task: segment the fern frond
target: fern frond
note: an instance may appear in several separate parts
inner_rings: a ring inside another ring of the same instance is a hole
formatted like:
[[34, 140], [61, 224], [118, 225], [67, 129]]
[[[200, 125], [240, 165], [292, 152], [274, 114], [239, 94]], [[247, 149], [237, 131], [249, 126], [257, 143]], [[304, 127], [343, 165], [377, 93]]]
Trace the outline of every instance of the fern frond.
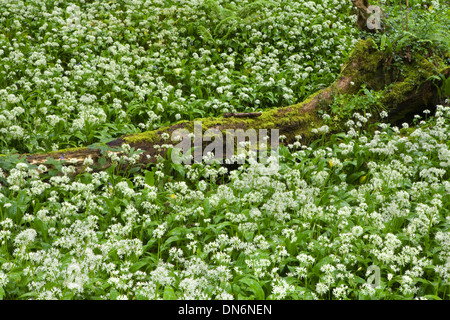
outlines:
[[234, 11], [220, 6], [218, 5], [216, 0], [205, 0], [204, 5], [211, 18], [215, 19], [220, 21], [232, 15], [235, 15]]
[[[231, 32], [231, 31], [235, 30], [237, 26], [241, 19], [240, 19], [236, 16], [229, 16], [229, 17], [222, 19], [216, 27], [214, 31], [214, 34], [219, 37], [226, 38]], [[226, 31], [225, 35], [224, 31]]]
[[267, 6], [273, 6], [276, 4], [271, 1], [267, 0], [258, 0], [244, 6], [238, 11], [237, 15], [243, 19], [253, 15], [263, 8]]
[[205, 42], [213, 43], [215, 42], [213, 37], [209, 30], [205, 28], [206, 27], [200, 25], [197, 29], [198, 34], [202, 37]]

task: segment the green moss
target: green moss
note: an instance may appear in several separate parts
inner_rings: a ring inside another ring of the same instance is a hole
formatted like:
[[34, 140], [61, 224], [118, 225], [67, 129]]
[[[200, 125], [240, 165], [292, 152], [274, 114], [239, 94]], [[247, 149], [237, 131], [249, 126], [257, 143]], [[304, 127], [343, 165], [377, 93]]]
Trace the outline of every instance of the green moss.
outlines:
[[410, 128], [401, 128], [400, 130], [400, 134], [407, 136], [408, 136], [416, 130], [416, 128], [412, 127], [408, 127]]
[[51, 154], [64, 153], [75, 152], [85, 150], [89, 148], [85, 147], [72, 147], [74, 148], [69, 148], [53, 151], [52, 151], [47, 154]]
[[407, 65], [404, 74], [404, 79], [398, 82], [393, 83], [392, 85], [384, 90], [384, 97], [382, 101], [384, 105], [389, 106], [396, 107], [400, 102], [405, 100], [405, 97], [409, 94], [415, 89], [419, 87], [430, 75], [436, 74], [437, 70], [435, 65], [426, 59], [422, 57], [416, 57], [417, 62], [411, 65]]
[[160, 138], [156, 131], [148, 131], [144, 132], [127, 136], [125, 136], [122, 138], [126, 143], [133, 144], [143, 142], [154, 143], [160, 140]]
[[202, 132], [204, 132], [209, 129], [216, 128], [222, 130], [221, 128], [223, 128], [225, 124], [229, 129], [237, 128], [240, 124], [244, 123], [244, 124], [248, 123], [248, 119], [242, 118], [236, 119], [238, 118], [234, 118], [230, 117], [232, 118], [208, 118], [200, 119], [197, 121], [201, 121], [202, 127]]
[[219, 117], [200, 118], [193, 121], [182, 121], [174, 124], [169, 127], [165, 127], [155, 130], [122, 137], [124, 141], [131, 144], [140, 143], [159, 143], [161, 140], [161, 134], [166, 133], [170, 134], [177, 129], [184, 129], [189, 132], [194, 133], [195, 122], [200, 122], [202, 126], [202, 135], [209, 129], [215, 129], [220, 130], [223, 136], [226, 137], [226, 130], [231, 129], [244, 129], [242, 130], [254, 129], [258, 135], [260, 129], [279, 129], [280, 133], [287, 136], [286, 141], [295, 141], [295, 136], [300, 135], [305, 138], [310, 137], [311, 124], [318, 126], [321, 123], [316, 114], [307, 113], [302, 110], [302, 107], [307, 105], [325, 91], [321, 90], [311, 95], [302, 102], [294, 105], [276, 109], [272, 109], [262, 112], [261, 116], [253, 118], [235, 118], [231, 117], [227, 118]]
[[[377, 47], [373, 39], [370, 38], [366, 40], [361, 40], [357, 43], [352, 51], [349, 56], [349, 58], [346, 63], [342, 66], [341, 71], [342, 76], [350, 77], [354, 78], [354, 83], [358, 86], [362, 83], [366, 83], [369, 79], [365, 79], [357, 80], [361, 78], [366, 78], [367, 73], [373, 73], [379, 68], [380, 62], [384, 56], [384, 52], [380, 51], [376, 51]], [[354, 68], [355, 63], [359, 68]]]
[[414, 87], [414, 85], [412, 79], [408, 79], [408, 80], [393, 84], [391, 88], [386, 90], [383, 98], [382, 101], [384, 105], [393, 106], [395, 106], [404, 99], [406, 93], [410, 92]]
[[[388, 53], [378, 49], [373, 39], [359, 40], [349, 57], [347, 63], [341, 68], [341, 77], [350, 77], [355, 84], [348, 94], [357, 94], [364, 83], [368, 88], [382, 93], [381, 103], [385, 106], [391, 106], [395, 107], [414, 89], [429, 76], [436, 73], [436, 66], [423, 57], [414, 57], [412, 65], [404, 64], [406, 68], [400, 81], [392, 83], [391, 76], [387, 71], [383, 62], [387, 61]], [[286, 141], [294, 141], [295, 136], [301, 135], [306, 139], [315, 136], [311, 132], [311, 127], [320, 127], [323, 123], [316, 112], [307, 113], [301, 109], [325, 92], [325, 88], [312, 94], [300, 103], [291, 106], [263, 111], [260, 117], [252, 118], [231, 118], [213, 117], [179, 122], [167, 127], [128, 136], [121, 138], [128, 143], [151, 143], [156, 144], [161, 142], [161, 133], [171, 134], [175, 129], [185, 129], [193, 134], [195, 122], [202, 122], [202, 133], [209, 129], [219, 129], [224, 136], [227, 129], [255, 129], [258, 133], [258, 129], [278, 129], [287, 136]], [[342, 127], [341, 123], [347, 120], [344, 115], [338, 116], [335, 120], [334, 129]]]

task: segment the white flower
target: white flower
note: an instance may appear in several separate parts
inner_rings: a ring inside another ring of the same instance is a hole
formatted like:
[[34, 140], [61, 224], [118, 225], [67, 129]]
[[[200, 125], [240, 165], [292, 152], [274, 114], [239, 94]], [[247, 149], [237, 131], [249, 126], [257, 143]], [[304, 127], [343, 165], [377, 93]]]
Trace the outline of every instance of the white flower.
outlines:
[[328, 286], [324, 283], [322, 282], [318, 282], [316, 285], [316, 292], [320, 295], [325, 294], [329, 290]]
[[9, 280], [7, 275], [1, 271], [0, 272], [0, 288], [5, 287]]
[[154, 230], [153, 231], [153, 236], [156, 238], [163, 238], [161, 237], [165, 234], [167, 227], [167, 222], [165, 222], [161, 224]]
[[354, 236], [359, 237], [363, 232], [363, 228], [360, 226], [354, 226], [351, 231], [353, 235], [356, 235]]
[[276, 299], [281, 300], [285, 298], [296, 289], [294, 287], [293, 285], [289, 285], [283, 278], [276, 278], [272, 283], [272, 292], [275, 298]]
[[388, 113], [385, 111], [381, 111], [380, 116], [382, 118], [387, 118], [388, 117]]

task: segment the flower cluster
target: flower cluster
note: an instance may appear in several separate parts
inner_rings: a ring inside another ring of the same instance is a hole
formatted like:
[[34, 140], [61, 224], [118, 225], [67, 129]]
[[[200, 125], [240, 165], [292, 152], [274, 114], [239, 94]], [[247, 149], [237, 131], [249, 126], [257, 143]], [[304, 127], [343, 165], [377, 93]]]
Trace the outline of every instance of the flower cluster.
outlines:
[[[449, 285], [450, 235], [448, 231], [450, 220], [447, 215], [450, 193], [448, 157], [450, 146], [441, 140], [450, 132], [450, 107], [437, 106], [436, 116], [405, 135], [397, 128], [384, 124], [372, 134], [362, 134], [350, 127], [346, 134], [340, 134], [343, 143], [316, 147], [297, 146], [281, 160], [280, 172], [268, 176], [253, 168], [258, 165], [249, 163], [225, 175], [230, 183], [218, 183], [221, 179], [210, 179], [210, 172], [216, 170], [214, 164], [185, 166], [185, 176], [174, 178], [165, 170], [172, 164], [167, 160], [142, 175], [119, 179], [113, 170], [98, 172], [85, 171], [80, 179], [70, 179], [68, 170], [43, 182], [30, 164], [19, 163], [2, 174], [0, 192], [0, 251], [3, 261], [0, 272], [0, 293], [11, 299], [25, 293], [37, 299], [88, 298], [93, 296], [105, 299], [237, 299], [245, 297], [280, 299], [294, 299], [428, 298], [434, 295], [442, 297]], [[378, 268], [377, 280], [372, 282], [370, 264]], [[20, 283], [14, 280], [18, 269], [24, 276]], [[363, 120], [363, 116], [355, 113], [355, 120]], [[168, 173], [157, 176], [155, 170]], [[290, 166], [282, 165], [289, 160]]]
[[57, 2], [49, 6], [45, 0], [38, 0], [29, 4], [10, 2], [0, 3], [0, 134], [0, 153], [6, 150], [24, 152], [48, 151], [75, 145], [83, 145], [129, 133], [154, 129], [168, 122], [228, 112], [245, 111], [291, 104], [304, 98], [317, 88], [316, 83], [330, 84], [339, 72], [340, 66], [356, 41], [356, 32], [349, 14], [350, 6], [337, 0], [305, 1], [279, 1], [269, 4], [259, 1], [255, 4], [246, 0], [235, 1], [231, 4], [224, 0], [208, 1], [94, 1]]

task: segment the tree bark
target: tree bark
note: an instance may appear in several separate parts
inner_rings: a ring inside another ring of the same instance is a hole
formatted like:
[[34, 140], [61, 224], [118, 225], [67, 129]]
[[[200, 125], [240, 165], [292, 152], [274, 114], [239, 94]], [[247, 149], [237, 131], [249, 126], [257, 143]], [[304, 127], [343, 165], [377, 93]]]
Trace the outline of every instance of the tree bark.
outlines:
[[[322, 108], [327, 108], [335, 96], [341, 94], [356, 94], [363, 84], [369, 89], [383, 92], [383, 103], [387, 108], [390, 120], [394, 123], [405, 120], [410, 116], [428, 108], [432, 108], [441, 101], [434, 83], [426, 79], [431, 75], [445, 74], [450, 77], [450, 71], [448, 67], [440, 70], [426, 59], [416, 59], [410, 64], [405, 57], [405, 64], [410, 72], [403, 76], [398, 74], [391, 68], [386, 68], [388, 57], [385, 52], [378, 50], [372, 39], [360, 41], [356, 46], [343, 66], [340, 75], [333, 84], [311, 95], [301, 103], [253, 114], [227, 114], [221, 118], [209, 118], [197, 119], [202, 125], [202, 133], [209, 129], [216, 129], [223, 132], [228, 129], [256, 130], [263, 129], [278, 129], [280, 135], [287, 136], [283, 143], [293, 143], [298, 135], [302, 137], [301, 143], [306, 144], [320, 137], [310, 129], [320, 127], [323, 123], [317, 112]], [[139, 134], [124, 136], [107, 143], [107, 147], [119, 147], [124, 144], [128, 144], [133, 148], [143, 150], [139, 162], [141, 164], [156, 163], [158, 156], [164, 156], [167, 149], [158, 147], [167, 143], [177, 144], [164, 137], [170, 136], [178, 129], [185, 129], [193, 134], [194, 121], [182, 121], [170, 126], [161, 128], [157, 130], [144, 132]], [[84, 170], [83, 161], [89, 157], [98, 165], [99, 159], [104, 156], [99, 148], [64, 149], [53, 153], [28, 155], [26, 160], [31, 164], [44, 164], [48, 158], [65, 161], [74, 165], [77, 174]], [[101, 164], [100, 169], [104, 169], [111, 165], [111, 161]], [[346, 119], [341, 119], [343, 124]], [[208, 144], [204, 143], [203, 148]]]
[[357, 8], [357, 19], [356, 24], [358, 28], [362, 31], [371, 32], [369, 33], [374, 33], [381, 30], [381, 19], [383, 18], [383, 14], [380, 8], [376, 6], [371, 6], [368, 0], [352, 0], [353, 5]]

